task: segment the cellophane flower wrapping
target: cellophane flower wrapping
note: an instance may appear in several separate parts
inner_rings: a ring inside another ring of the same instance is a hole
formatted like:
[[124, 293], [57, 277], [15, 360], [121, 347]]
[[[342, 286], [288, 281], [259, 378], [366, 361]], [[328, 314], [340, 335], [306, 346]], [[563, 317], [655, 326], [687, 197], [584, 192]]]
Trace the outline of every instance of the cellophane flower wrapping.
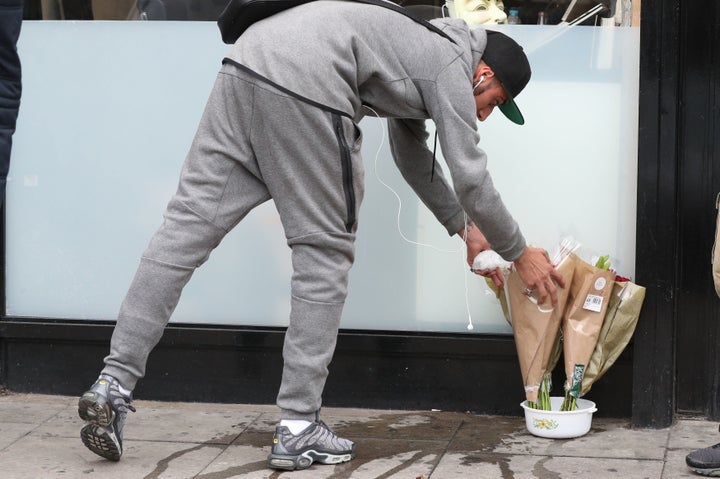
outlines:
[[616, 277], [612, 292], [603, 323], [596, 346], [588, 363], [582, 382], [581, 395], [587, 393], [595, 382], [600, 379], [613, 364], [624, 350], [631, 339], [637, 324], [646, 292], [646, 288], [638, 285], [626, 278]]

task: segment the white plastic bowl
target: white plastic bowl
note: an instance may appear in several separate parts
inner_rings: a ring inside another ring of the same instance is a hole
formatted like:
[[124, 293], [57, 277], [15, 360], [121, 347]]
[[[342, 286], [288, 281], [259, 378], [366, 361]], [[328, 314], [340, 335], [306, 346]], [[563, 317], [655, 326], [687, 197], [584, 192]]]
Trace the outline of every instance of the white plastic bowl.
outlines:
[[534, 435], [549, 438], [572, 438], [582, 436], [590, 430], [593, 413], [597, 411], [596, 404], [591, 401], [583, 399], [577, 399], [577, 409], [573, 411], [559, 411], [564, 399], [563, 397], [550, 397], [552, 411], [539, 410], [529, 407], [526, 400], [520, 404], [524, 410], [527, 430]]

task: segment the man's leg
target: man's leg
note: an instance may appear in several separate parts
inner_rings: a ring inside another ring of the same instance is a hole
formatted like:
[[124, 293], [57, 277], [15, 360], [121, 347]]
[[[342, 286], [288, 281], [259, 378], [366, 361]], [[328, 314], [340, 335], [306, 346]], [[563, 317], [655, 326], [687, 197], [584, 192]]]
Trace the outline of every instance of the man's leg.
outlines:
[[353, 244], [349, 234], [316, 233], [290, 239], [294, 271], [292, 286], [290, 323], [286, 333], [283, 351], [284, 367], [277, 403], [281, 410], [281, 421], [275, 432], [272, 450], [268, 458], [271, 467], [290, 470], [307, 468], [314, 462], [334, 464], [351, 460], [355, 454], [355, 445], [350, 441], [338, 436], [319, 419], [322, 394], [328, 373], [328, 367], [333, 355], [346, 291], [348, 270], [353, 260]]
[[21, 96], [21, 66], [16, 47], [20, 32], [23, 14], [23, 0], [0, 0], [0, 206], [3, 201], [10, 161], [12, 142], [12, 136], [15, 131]]
[[[264, 113], [257, 121], [252, 130], [266, 132], [265, 138], [253, 138], [256, 156], [264, 178], [278, 209], [292, 253], [291, 312], [283, 350], [284, 369], [277, 403], [281, 410], [281, 426], [277, 429], [270, 461], [272, 467], [291, 469], [308, 467], [313, 461], [333, 463], [349, 460], [355, 452], [351, 442], [336, 436], [318, 419], [322, 393], [335, 346], [342, 311], [347, 292], [348, 274], [354, 260], [355, 220], [363, 192], [363, 173], [359, 150], [359, 131], [350, 119], [311, 106], [289, 97], [265, 90], [256, 92]], [[306, 428], [286, 429], [282, 426], [287, 421], [306, 421]]]
[[168, 205], [163, 224], [154, 235], [142, 257], [139, 267], [121, 307], [111, 342], [110, 354], [105, 358], [105, 366], [98, 381], [79, 400], [79, 415], [88, 422], [81, 433], [82, 440], [93, 452], [112, 460], [118, 460], [123, 451], [121, 434], [126, 410], [138, 379], [144, 376], [147, 357], [159, 340], [168, 321], [178, 302], [183, 288], [197, 267], [203, 264], [225, 235], [252, 209], [270, 197], [254, 165], [253, 154], [245, 131], [249, 130], [253, 107], [244, 100], [252, 97], [251, 85], [220, 73], [182, 171], [177, 192]]

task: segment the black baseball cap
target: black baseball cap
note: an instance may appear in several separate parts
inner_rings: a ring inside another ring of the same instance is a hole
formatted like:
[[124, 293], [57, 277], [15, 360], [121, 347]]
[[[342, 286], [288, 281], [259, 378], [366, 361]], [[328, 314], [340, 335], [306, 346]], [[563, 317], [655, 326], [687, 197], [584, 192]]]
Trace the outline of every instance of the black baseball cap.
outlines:
[[514, 100], [517, 95], [524, 89], [531, 77], [531, 70], [528, 59], [520, 45], [511, 38], [500, 32], [487, 30], [487, 44], [481, 59], [490, 67], [503, 86], [508, 96], [508, 101], [498, 107], [507, 118], [518, 125], [524, 125], [524, 118]]

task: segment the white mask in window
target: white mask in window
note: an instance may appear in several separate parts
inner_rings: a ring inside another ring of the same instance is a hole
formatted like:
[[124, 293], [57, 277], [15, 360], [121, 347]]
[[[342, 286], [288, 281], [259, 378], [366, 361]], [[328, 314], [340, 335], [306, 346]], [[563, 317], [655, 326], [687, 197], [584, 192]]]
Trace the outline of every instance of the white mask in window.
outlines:
[[507, 15], [504, 11], [504, 4], [502, 0], [454, 0], [447, 3], [454, 4], [454, 8], [448, 8], [452, 17], [464, 19], [469, 25], [506, 23]]

